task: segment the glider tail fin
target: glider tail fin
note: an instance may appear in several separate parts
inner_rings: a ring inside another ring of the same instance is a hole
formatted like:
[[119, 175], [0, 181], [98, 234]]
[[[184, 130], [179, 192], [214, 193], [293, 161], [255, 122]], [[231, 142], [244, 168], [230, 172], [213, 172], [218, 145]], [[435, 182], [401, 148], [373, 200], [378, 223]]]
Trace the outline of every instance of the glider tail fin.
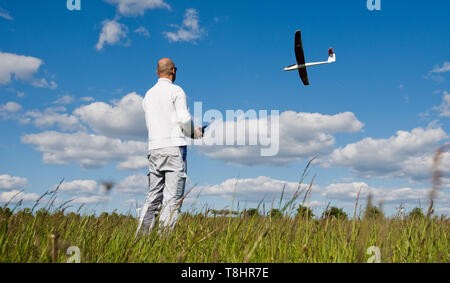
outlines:
[[329, 50], [329, 54], [328, 63], [332, 63], [336, 62], [336, 56], [333, 50], [333, 48], [330, 48]]

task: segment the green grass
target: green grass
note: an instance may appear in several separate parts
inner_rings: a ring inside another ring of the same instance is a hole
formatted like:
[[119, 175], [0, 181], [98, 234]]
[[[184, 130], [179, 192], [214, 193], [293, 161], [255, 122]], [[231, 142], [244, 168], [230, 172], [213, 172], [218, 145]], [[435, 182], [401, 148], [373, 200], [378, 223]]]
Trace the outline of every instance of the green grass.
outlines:
[[284, 216], [280, 217], [255, 216], [237, 217], [217, 217], [183, 214], [175, 229], [165, 236], [160, 236], [155, 232], [146, 237], [134, 238], [137, 222], [133, 217], [114, 214], [97, 217], [91, 216], [81, 216], [75, 213], [65, 214], [61, 212], [50, 213], [42, 210], [34, 214], [24, 211], [11, 214], [3, 209], [0, 213], [0, 262], [66, 262], [70, 256], [66, 254], [68, 246], [77, 246], [81, 252], [81, 262], [104, 263], [129, 262], [137, 263], [180, 262], [230, 263], [253, 262], [261, 263], [336, 262], [367, 262], [370, 256], [365, 253], [369, 247], [376, 246], [381, 250], [381, 262], [449, 262], [449, 219], [444, 217], [427, 218], [423, 217], [408, 218], [404, 220], [380, 218], [374, 219], [348, 219], [328, 218], [316, 219]]
[[[0, 262], [6, 263], [51, 262], [67, 262], [71, 255], [67, 254], [68, 247], [76, 246], [80, 252], [81, 262], [98, 263], [300, 263], [361, 263], [373, 258], [373, 254], [367, 254], [368, 249], [375, 246], [380, 250], [381, 262], [396, 263], [449, 263], [449, 238], [450, 218], [422, 214], [422, 209], [414, 209], [407, 218], [386, 218], [381, 210], [372, 206], [370, 194], [365, 212], [362, 218], [356, 214], [359, 198], [358, 192], [353, 217], [349, 218], [343, 210], [335, 207], [326, 208], [321, 217], [314, 219], [311, 210], [299, 204], [300, 195], [304, 193], [302, 205], [309, 197], [314, 177], [308, 188], [301, 188], [312, 159], [303, 172], [298, 189], [292, 199], [283, 202], [284, 188], [280, 198], [279, 209], [271, 208], [267, 216], [259, 215], [258, 209], [250, 209], [240, 213], [231, 211], [227, 216], [216, 216], [226, 210], [201, 213], [182, 214], [174, 230], [169, 233], [160, 235], [156, 229], [148, 236], [135, 237], [138, 220], [130, 216], [103, 213], [99, 216], [64, 213], [70, 201], [53, 209], [59, 187], [42, 195], [33, 207], [13, 213], [21, 206], [21, 201], [11, 211], [6, 203], [0, 210]], [[44, 199], [49, 199], [42, 208], [36, 211], [37, 206], [42, 204]]]

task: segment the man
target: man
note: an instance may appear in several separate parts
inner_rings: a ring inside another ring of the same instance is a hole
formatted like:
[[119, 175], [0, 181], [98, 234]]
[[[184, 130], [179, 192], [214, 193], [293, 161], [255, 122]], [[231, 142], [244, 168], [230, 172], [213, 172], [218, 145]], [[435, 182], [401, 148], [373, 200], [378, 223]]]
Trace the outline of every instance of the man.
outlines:
[[156, 215], [160, 214], [159, 220], [162, 227], [172, 229], [176, 224], [184, 192], [186, 177], [186, 157], [187, 143], [184, 137], [195, 138], [201, 138], [203, 135], [201, 127], [194, 128], [190, 113], [187, 107], [186, 96], [182, 88], [174, 84], [176, 77], [177, 69], [171, 59], [165, 58], [159, 61], [157, 67], [158, 83], [147, 92], [143, 101], [143, 105], [148, 132], [149, 188], [146, 200], [141, 212], [137, 233], [141, 232], [147, 234], [155, 227]]

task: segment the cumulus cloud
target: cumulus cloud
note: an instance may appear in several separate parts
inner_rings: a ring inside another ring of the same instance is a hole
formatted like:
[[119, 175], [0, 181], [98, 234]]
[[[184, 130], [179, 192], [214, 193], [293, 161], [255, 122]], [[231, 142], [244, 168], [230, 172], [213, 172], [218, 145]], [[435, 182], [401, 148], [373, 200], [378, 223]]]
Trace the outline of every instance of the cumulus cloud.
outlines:
[[127, 177], [121, 182], [115, 186], [115, 190], [118, 192], [122, 193], [131, 194], [132, 195], [137, 194], [141, 195], [146, 193], [148, 190], [148, 176], [144, 174], [140, 174], [136, 175], [132, 175]]
[[[224, 125], [219, 121], [213, 123], [207, 133], [202, 144], [197, 147], [199, 151], [214, 159], [220, 159], [230, 163], [250, 166], [256, 164], [260, 164], [279, 166], [300, 161], [304, 158], [309, 158], [318, 155], [325, 155], [332, 151], [335, 142], [334, 133], [352, 133], [360, 131], [364, 125], [350, 112], [341, 113], [334, 115], [327, 115], [316, 113], [297, 113], [290, 110], [279, 114], [279, 125], [272, 124], [273, 117], [254, 119], [239, 119], [235, 121], [226, 121]], [[273, 147], [278, 149], [278, 153], [273, 156], [261, 156], [261, 149], [266, 147], [259, 143], [255, 145], [249, 145], [249, 136], [258, 136], [261, 132], [266, 133], [268, 138], [274, 143]], [[217, 130], [226, 132], [220, 135], [224, 138], [219, 145], [217, 141]], [[234, 133], [239, 130], [244, 129], [246, 135], [231, 135], [226, 133]], [[277, 129], [279, 133], [279, 139], [275, 137], [277, 133]], [[276, 127], [272, 134], [272, 126]]]
[[168, 38], [170, 42], [187, 42], [196, 43], [196, 40], [200, 39], [204, 35], [206, 34], [206, 30], [199, 25], [199, 17], [198, 13], [196, 9], [187, 9], [181, 26], [175, 25], [171, 25], [177, 28], [177, 32], [163, 32], [167, 39]]
[[55, 89], [59, 86], [53, 81], [48, 82], [47, 79], [43, 78], [40, 79], [32, 81], [32, 85], [36, 87], [44, 88]]
[[95, 194], [100, 192], [100, 187], [96, 181], [90, 180], [74, 180], [74, 181], [62, 183], [59, 190], [62, 192], [66, 193], [75, 194]]
[[146, 156], [140, 155], [138, 156], [131, 156], [125, 161], [120, 163], [117, 167], [117, 169], [124, 171], [130, 171], [142, 169], [148, 167], [148, 160]]
[[[370, 193], [375, 200], [373, 201], [391, 204], [410, 203], [415, 204], [419, 202], [427, 202], [429, 198], [430, 189], [417, 189], [408, 187], [400, 188], [386, 188], [372, 187], [364, 182], [354, 182], [350, 183], [343, 183], [331, 184], [327, 186], [321, 196], [331, 199], [355, 203], [358, 192], [360, 192], [360, 201], [363, 201]], [[448, 206], [450, 203], [450, 195], [440, 191], [435, 200], [436, 204]]]
[[11, 119], [15, 117], [15, 113], [16, 113], [22, 110], [22, 106], [19, 104], [15, 102], [7, 102], [6, 104], [0, 105], [0, 118], [5, 119], [3, 120], [10, 119]]
[[100, 102], [93, 103], [79, 108], [74, 111], [74, 113], [79, 119], [85, 123], [96, 133], [110, 137], [115, 137], [129, 139], [135, 138], [138, 139], [145, 139], [147, 136], [147, 131], [142, 103], [143, 98], [134, 92], [128, 94], [118, 101], [116, 101], [111, 104]]
[[117, 6], [118, 7], [118, 11], [121, 15], [131, 17], [141, 16], [145, 14], [146, 10], [162, 8], [170, 10], [171, 9], [170, 5], [169, 5], [162, 0], [105, 0], [106, 2]]
[[[71, 135], [53, 132], [47, 132], [36, 135], [28, 135], [22, 138], [23, 142], [35, 145], [37, 150], [41, 151], [44, 155], [43, 159], [46, 163], [65, 164], [69, 162], [75, 162], [80, 164], [84, 167], [101, 167], [110, 161], [119, 162], [117, 169], [122, 170], [134, 170], [146, 168], [147, 164], [145, 148], [147, 133], [141, 96], [134, 92], [126, 95], [120, 99], [109, 103], [101, 102], [95, 102], [75, 109], [71, 115], [64, 113], [65, 107], [49, 108], [43, 112], [37, 111], [28, 111], [25, 116], [32, 121], [34, 125], [40, 128], [47, 128], [55, 126], [64, 131], [78, 131]], [[352, 133], [361, 131], [363, 124], [350, 112], [341, 113], [334, 115], [327, 115], [316, 113], [298, 113], [291, 111], [285, 111], [279, 117], [279, 138], [274, 143], [279, 150], [275, 156], [262, 156], [261, 151], [267, 148], [266, 144], [260, 143], [253, 145], [248, 143], [248, 136], [258, 135], [264, 132], [271, 136], [271, 116], [264, 118], [258, 117], [247, 119], [228, 120], [223, 124], [227, 133], [230, 128], [234, 134], [235, 129], [244, 127], [245, 135], [224, 135], [220, 138], [223, 143], [215, 143], [216, 139], [214, 127], [221, 125], [220, 121], [213, 123], [202, 143], [197, 147], [198, 151], [212, 158], [222, 160], [231, 163], [251, 166], [257, 164], [280, 166], [284, 165], [317, 155], [325, 155], [331, 152], [335, 143], [334, 133]], [[103, 152], [97, 143], [101, 139], [109, 146], [114, 139], [135, 140], [142, 149], [129, 152], [124, 151], [119, 155], [115, 152], [111, 153], [112, 158], [105, 157], [101, 154], [85, 155], [78, 152], [86, 149], [86, 151], [98, 149]], [[68, 141], [72, 138], [78, 139], [83, 138], [96, 142]], [[93, 131], [95, 135], [88, 135], [86, 126]], [[61, 140], [61, 145], [49, 141], [54, 139]]]
[[121, 42], [125, 39], [127, 39], [128, 30], [127, 26], [118, 22], [114, 19], [115, 20], [105, 20], [102, 22], [103, 28], [102, 26], [102, 31], [100, 34], [99, 39], [95, 47], [99, 51], [103, 49], [105, 44], [112, 45], [117, 44]]
[[105, 202], [111, 200], [111, 197], [109, 196], [91, 195], [93, 196], [80, 196], [73, 199], [75, 200], [71, 201], [71, 204], [93, 204]]
[[[64, 182], [60, 185], [58, 193], [61, 193], [66, 195], [70, 195], [70, 204], [95, 204], [111, 200], [110, 196], [105, 194], [104, 186], [99, 184], [93, 180], [74, 180], [69, 182]], [[65, 202], [61, 199], [57, 199], [56, 205], [60, 205]], [[55, 184], [53, 187], [54, 190], [58, 185]]]
[[16, 55], [16, 54], [0, 52], [0, 60], [2, 63], [0, 66], [0, 84], [5, 84], [10, 82], [13, 74], [16, 79], [26, 80], [30, 80], [33, 73], [37, 72], [39, 68], [43, 63], [41, 59], [33, 57], [28, 56]]
[[39, 197], [37, 194], [33, 193], [26, 193], [16, 190], [11, 190], [13, 191], [9, 191], [0, 193], [0, 202], [6, 202], [15, 203], [20, 201], [25, 202], [29, 202], [36, 201]]
[[28, 184], [28, 180], [25, 178], [17, 177], [4, 174], [5, 175], [0, 175], [0, 190], [19, 190], [23, 188], [24, 186]]
[[376, 177], [406, 177], [415, 180], [419, 180], [431, 176], [432, 156], [437, 147], [438, 143], [448, 138], [447, 134], [441, 127], [435, 127], [431, 124], [426, 128], [418, 127], [409, 132], [407, 131], [397, 131], [397, 134], [387, 139], [380, 139], [366, 138], [358, 142], [346, 145], [345, 147], [336, 149], [331, 153], [328, 159], [328, 163], [324, 163], [325, 166], [334, 165], [352, 168], [357, 175], [367, 178]]
[[[301, 184], [299, 189], [299, 184], [296, 182], [291, 182], [274, 179], [265, 176], [261, 176], [256, 178], [237, 179], [233, 178], [225, 180], [221, 184], [198, 186], [193, 187], [193, 191], [186, 198], [191, 200], [197, 196], [204, 197], [210, 197], [212, 196], [224, 198], [228, 200], [243, 201], [254, 203], [258, 203], [262, 201], [267, 202], [271, 202], [275, 199], [280, 199], [284, 187], [284, 191], [283, 200], [290, 200], [298, 190], [301, 194], [300, 198], [303, 199], [304, 193], [310, 186], [306, 184]], [[143, 196], [148, 190], [148, 176], [144, 174], [130, 175], [114, 187], [117, 192], [132, 195]], [[319, 186], [313, 185], [312, 192], [320, 191]], [[315, 201], [308, 204], [316, 206], [322, 203]]]
[[[100, 168], [111, 162], [119, 162], [117, 169], [122, 170], [135, 170], [147, 167], [146, 153], [146, 142], [135, 141], [138, 139], [146, 140], [147, 132], [142, 105], [142, 97], [132, 92], [119, 100], [111, 102], [111, 104], [100, 102], [92, 103], [75, 109], [72, 114], [65, 113], [66, 107], [50, 107], [41, 112], [36, 110], [26, 112], [21, 122], [26, 123], [32, 122], [37, 128], [49, 128], [56, 127], [63, 131], [77, 131], [73, 134], [68, 134], [52, 131], [31, 135], [22, 136], [22, 143], [34, 145], [35, 149], [43, 153], [43, 162], [49, 164], [68, 164], [72, 162], [79, 164], [84, 168]], [[17, 110], [11, 104], [4, 109]], [[96, 134], [88, 134], [88, 127]]]
[[59, 107], [53, 108], [52, 107], [44, 110], [44, 112], [36, 111], [29, 111], [25, 113], [25, 117], [33, 120], [34, 125], [39, 128], [49, 128], [55, 126], [64, 131], [83, 130], [84, 128], [80, 123], [79, 119], [75, 116], [64, 113], [59, 113], [67, 110], [63, 107]]
[[60, 133], [53, 131], [48, 131], [43, 133], [26, 135], [21, 138], [22, 143], [33, 145], [35, 149], [43, 153], [43, 162], [47, 164], [67, 164], [73, 162], [78, 164], [83, 168], [101, 168], [112, 162], [124, 162], [129, 156], [138, 155], [146, 155], [147, 151], [147, 145], [145, 142], [129, 141], [123, 141], [116, 139], [81, 132], [75, 133]]
[[47, 82], [46, 78], [38, 79], [34, 79], [33, 74], [37, 72], [40, 67], [43, 63], [41, 59], [33, 57], [28, 56], [16, 55], [16, 54], [0, 52], [0, 84], [7, 84], [11, 82], [13, 75], [16, 80], [20, 80], [28, 82], [37, 87], [56, 88], [57, 86], [55, 82]]
[[[299, 183], [295, 182], [290, 182], [274, 179], [265, 176], [261, 176], [256, 178], [239, 179], [231, 178], [233, 179], [228, 179], [220, 184], [208, 186], [199, 186], [195, 188], [195, 191], [200, 193], [201, 196], [216, 196], [231, 199], [235, 196], [235, 200], [242, 201], [246, 201], [256, 203], [263, 201], [270, 202], [281, 197], [283, 189], [284, 187], [284, 194], [283, 198], [286, 200], [290, 200], [292, 198], [299, 188]], [[310, 185], [301, 184], [299, 192], [304, 192]], [[312, 191], [318, 191], [319, 187], [313, 184]]]

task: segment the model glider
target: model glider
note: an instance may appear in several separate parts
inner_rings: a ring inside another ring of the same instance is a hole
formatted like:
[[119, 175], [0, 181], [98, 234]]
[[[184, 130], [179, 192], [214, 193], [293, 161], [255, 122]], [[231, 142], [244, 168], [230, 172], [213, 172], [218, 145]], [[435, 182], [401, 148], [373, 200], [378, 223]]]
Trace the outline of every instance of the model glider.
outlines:
[[315, 66], [317, 65], [334, 63], [336, 60], [336, 56], [331, 47], [329, 50], [329, 57], [327, 61], [310, 63], [305, 63], [304, 53], [302, 43], [301, 35], [301, 31], [299, 29], [295, 34], [295, 52], [297, 64], [287, 67], [282, 70], [287, 71], [291, 71], [298, 70], [302, 81], [304, 85], [309, 85], [308, 75], [306, 68], [311, 66]]

